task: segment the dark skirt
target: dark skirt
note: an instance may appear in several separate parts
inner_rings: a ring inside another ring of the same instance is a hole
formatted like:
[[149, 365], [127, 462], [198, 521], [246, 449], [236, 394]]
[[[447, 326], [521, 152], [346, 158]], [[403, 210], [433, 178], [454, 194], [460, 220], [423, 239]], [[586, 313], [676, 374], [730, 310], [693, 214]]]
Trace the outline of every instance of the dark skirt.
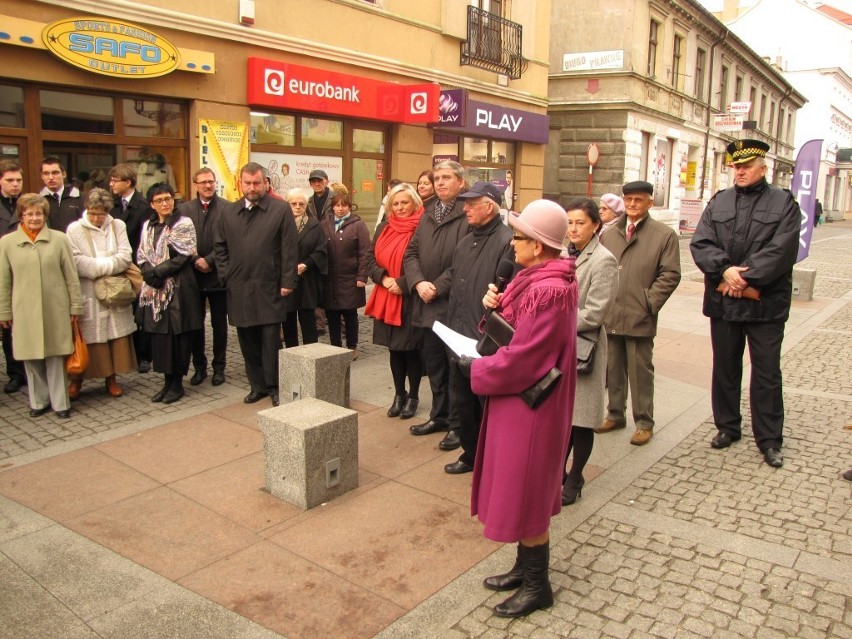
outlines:
[[166, 333], [151, 333], [152, 367], [155, 372], [166, 374], [176, 374], [183, 376], [187, 374], [189, 366], [192, 347], [193, 333], [187, 332], [178, 334]]

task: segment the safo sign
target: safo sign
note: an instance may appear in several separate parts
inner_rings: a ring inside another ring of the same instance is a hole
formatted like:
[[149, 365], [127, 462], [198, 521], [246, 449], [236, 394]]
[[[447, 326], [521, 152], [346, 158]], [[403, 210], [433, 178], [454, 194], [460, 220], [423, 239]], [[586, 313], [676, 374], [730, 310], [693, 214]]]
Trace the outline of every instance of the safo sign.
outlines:
[[127, 77], [138, 78], [163, 76], [175, 70], [181, 61], [178, 49], [167, 40], [143, 28], [123, 22], [92, 17], [83, 17], [56, 21], [46, 26], [42, 32], [42, 39], [47, 49], [65, 62], [94, 73], [116, 77]]

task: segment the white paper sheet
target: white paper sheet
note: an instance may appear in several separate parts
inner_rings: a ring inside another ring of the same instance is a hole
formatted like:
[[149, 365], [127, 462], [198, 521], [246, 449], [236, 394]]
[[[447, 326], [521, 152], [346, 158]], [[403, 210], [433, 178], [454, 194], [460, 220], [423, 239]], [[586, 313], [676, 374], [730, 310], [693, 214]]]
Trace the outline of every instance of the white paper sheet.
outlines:
[[481, 357], [476, 350], [476, 346], [477, 340], [465, 336], [455, 331], [438, 321], [434, 321], [433, 330], [438, 337], [458, 356], [468, 356], [475, 359]]

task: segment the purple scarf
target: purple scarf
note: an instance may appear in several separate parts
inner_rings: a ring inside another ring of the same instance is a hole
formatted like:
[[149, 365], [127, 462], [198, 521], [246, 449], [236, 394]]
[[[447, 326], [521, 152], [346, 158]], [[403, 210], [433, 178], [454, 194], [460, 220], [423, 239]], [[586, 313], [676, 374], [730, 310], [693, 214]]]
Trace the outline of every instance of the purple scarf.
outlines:
[[549, 260], [522, 270], [508, 286], [501, 300], [501, 314], [515, 328], [520, 319], [533, 314], [537, 308], [552, 306], [567, 312], [576, 312], [578, 304], [578, 291], [575, 273], [575, 258], [568, 257]]

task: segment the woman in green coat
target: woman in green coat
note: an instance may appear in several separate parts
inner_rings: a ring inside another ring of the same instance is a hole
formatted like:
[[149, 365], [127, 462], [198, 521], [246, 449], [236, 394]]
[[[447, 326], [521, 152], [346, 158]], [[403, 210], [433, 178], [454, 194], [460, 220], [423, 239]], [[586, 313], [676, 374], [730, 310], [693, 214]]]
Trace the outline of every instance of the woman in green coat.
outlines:
[[83, 304], [76, 266], [65, 233], [47, 228], [49, 205], [45, 198], [33, 193], [22, 195], [18, 200], [16, 210], [20, 223], [16, 231], [0, 238], [0, 325], [12, 329], [14, 357], [24, 362], [28, 383], [31, 416], [36, 417], [53, 409], [59, 418], [70, 418], [70, 403], [65, 365], [65, 357], [73, 351], [72, 322], [83, 313]]

